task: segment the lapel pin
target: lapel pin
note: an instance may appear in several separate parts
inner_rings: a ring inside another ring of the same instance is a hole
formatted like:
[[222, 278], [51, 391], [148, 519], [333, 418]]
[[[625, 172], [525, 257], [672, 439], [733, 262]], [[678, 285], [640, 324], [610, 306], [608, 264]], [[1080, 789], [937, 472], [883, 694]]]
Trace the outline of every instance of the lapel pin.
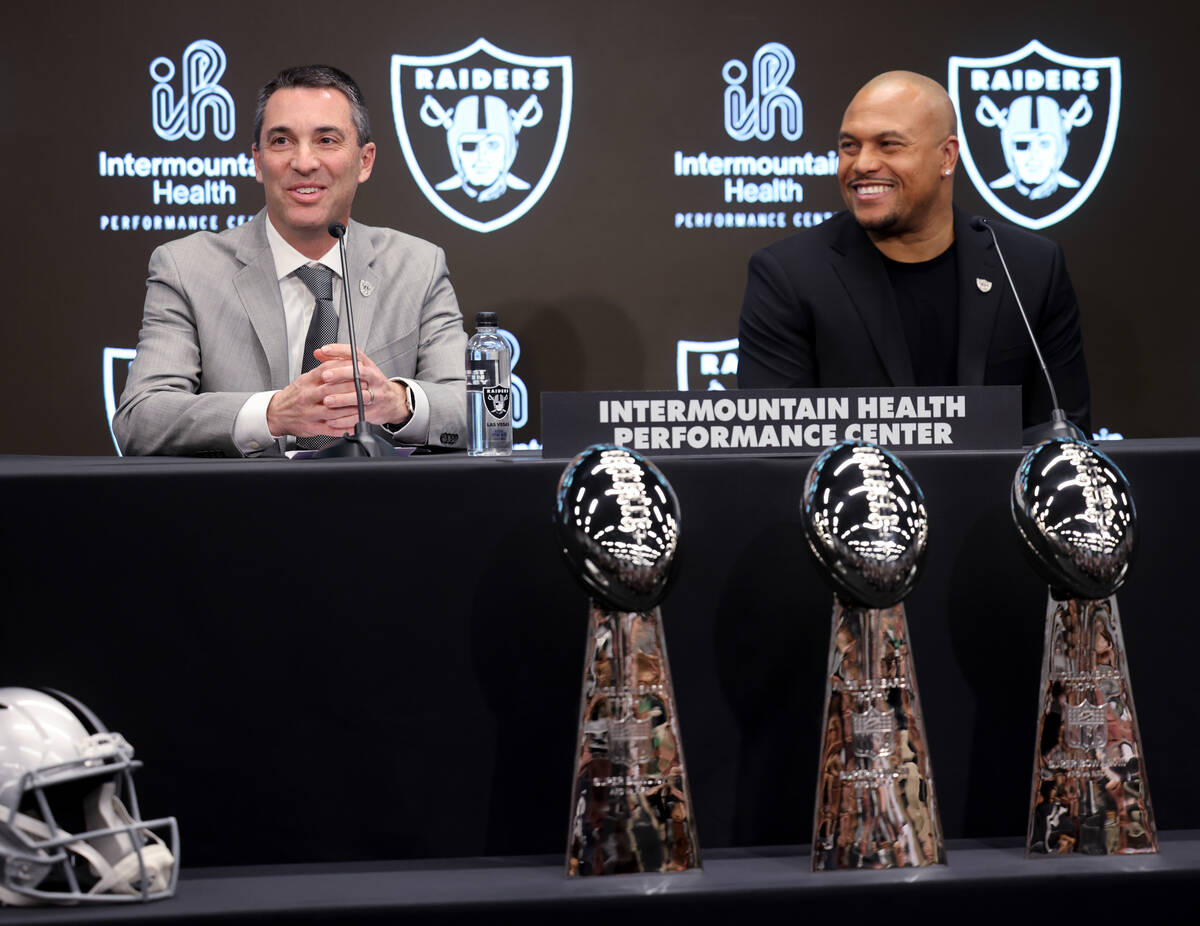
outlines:
[[991, 281], [983, 278], [976, 278], [976, 284], [981, 293], [988, 293], [991, 289], [993, 285]]
[[363, 297], [370, 297], [374, 290], [373, 284], [366, 280], [360, 280], [359, 287], [360, 292]]

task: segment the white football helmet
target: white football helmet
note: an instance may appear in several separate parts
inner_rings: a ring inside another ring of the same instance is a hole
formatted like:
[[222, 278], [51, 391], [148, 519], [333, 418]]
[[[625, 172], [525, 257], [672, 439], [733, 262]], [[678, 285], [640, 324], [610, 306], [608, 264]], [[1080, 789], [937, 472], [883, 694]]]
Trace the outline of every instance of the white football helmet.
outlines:
[[0, 689], [0, 889], [0, 902], [14, 905], [130, 902], [163, 899], [174, 895], [178, 874], [179, 842], [175, 818], [141, 820], [131, 772], [143, 763], [133, 760], [133, 749], [120, 734], [109, 732], [91, 711], [71, 697], [57, 691], [10, 687]]

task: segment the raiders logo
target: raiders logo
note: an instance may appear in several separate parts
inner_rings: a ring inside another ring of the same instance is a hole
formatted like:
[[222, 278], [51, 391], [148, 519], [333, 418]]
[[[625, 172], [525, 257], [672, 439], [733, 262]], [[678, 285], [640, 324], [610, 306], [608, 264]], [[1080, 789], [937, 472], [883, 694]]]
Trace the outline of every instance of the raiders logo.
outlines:
[[123, 390], [130, 366], [136, 355], [136, 349], [104, 347], [102, 357], [102, 377], [105, 408], [110, 435], [118, 456], [123, 455], [115, 437], [112, 424], [117, 405], [117, 401]]
[[566, 144], [572, 103], [572, 62], [570, 57], [533, 57], [506, 52], [481, 37], [460, 51], [438, 56], [393, 55], [391, 77], [393, 111], [397, 133], [407, 164], [421, 191], [443, 215], [466, 228], [484, 233], [499, 229], [521, 218], [538, 202], [554, 178]]
[[491, 417], [497, 420], [503, 420], [508, 416], [510, 408], [510, 388], [501, 386], [491, 386], [482, 388], [485, 405]]
[[1080, 58], [1058, 53], [1034, 39], [1018, 51], [992, 58], [950, 57], [947, 88], [959, 115], [960, 158], [976, 189], [998, 214], [1015, 223], [1035, 230], [1060, 222], [1079, 208], [1094, 191], [1108, 164], [1118, 128], [1121, 90], [1120, 58]]
[[734, 338], [728, 340], [711, 342], [683, 340], [677, 342], [676, 372], [677, 388], [681, 390], [724, 390], [737, 388], [738, 354], [739, 340]]

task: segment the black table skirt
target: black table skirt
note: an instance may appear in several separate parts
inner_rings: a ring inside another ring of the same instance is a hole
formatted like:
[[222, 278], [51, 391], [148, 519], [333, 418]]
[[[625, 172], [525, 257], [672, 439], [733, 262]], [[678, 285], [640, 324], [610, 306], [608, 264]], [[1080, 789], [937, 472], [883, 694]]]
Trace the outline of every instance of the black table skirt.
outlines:
[[[213, 866], [562, 853], [565, 843], [587, 605], [556, 549], [550, 515], [562, 460], [434, 458], [344, 463], [0, 457], [5, 605], [0, 627], [0, 683], [55, 686], [78, 696], [131, 741], [147, 765], [138, 777], [144, 814], [179, 817], [185, 865]], [[811, 456], [661, 459], [682, 506], [681, 570], [662, 608], [703, 848], [794, 845], [810, 841], [831, 595], [810, 564], [798, 522], [801, 487]], [[1020, 837], [1026, 829], [1046, 591], [1024, 561], [1008, 511], [1008, 490], [1021, 455], [1015, 452], [906, 455], [927, 497], [932, 532], [925, 572], [907, 607], [944, 827], [949, 838]], [[1191, 771], [1200, 763], [1200, 723], [1194, 691], [1200, 630], [1188, 584], [1197, 574], [1200, 497], [1186, 488], [1200, 467], [1200, 440], [1126, 442], [1106, 447], [1132, 482], [1140, 520], [1136, 562], [1119, 598], [1155, 810], [1162, 829], [1200, 829]]]

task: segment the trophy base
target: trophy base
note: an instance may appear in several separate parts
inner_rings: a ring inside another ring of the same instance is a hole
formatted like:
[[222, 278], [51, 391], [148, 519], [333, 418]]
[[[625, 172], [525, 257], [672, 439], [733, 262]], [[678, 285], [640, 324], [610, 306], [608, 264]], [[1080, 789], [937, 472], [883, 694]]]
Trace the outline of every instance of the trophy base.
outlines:
[[1158, 847], [1137, 717], [1135, 712], [1116, 597], [1098, 600], [1072, 599], [1057, 601], [1051, 596], [1047, 610], [1038, 733], [1027, 841], [1028, 857], [1063, 855], [1119, 855], [1156, 853]]
[[611, 874], [683, 871], [701, 867], [698, 843], [659, 608], [645, 613], [609, 611], [592, 601], [584, 678], [566, 868], [567, 877]]
[[938, 809], [903, 604], [884, 609], [852, 608], [836, 598], [833, 613], [821, 760], [814, 826], [812, 870], [918, 867], [945, 863], [945, 844]]

